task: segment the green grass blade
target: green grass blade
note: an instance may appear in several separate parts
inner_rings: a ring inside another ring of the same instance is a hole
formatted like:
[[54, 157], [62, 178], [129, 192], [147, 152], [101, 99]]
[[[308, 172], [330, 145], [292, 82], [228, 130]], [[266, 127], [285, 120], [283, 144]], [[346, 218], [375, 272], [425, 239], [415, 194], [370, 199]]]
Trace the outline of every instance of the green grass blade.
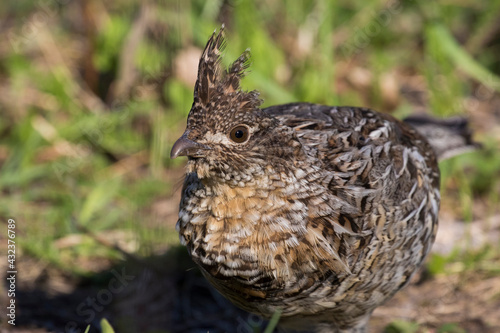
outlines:
[[486, 86], [495, 90], [500, 91], [500, 78], [479, 63], [466, 52], [464, 48], [459, 45], [447, 28], [440, 24], [434, 24], [430, 27], [430, 31], [440, 43], [442, 49], [449, 58], [457, 67], [468, 75], [479, 81]]
[[278, 324], [281, 315], [281, 311], [280, 310], [276, 310], [270, 320], [268, 325], [264, 331], [264, 333], [272, 333]]
[[85, 201], [79, 215], [79, 222], [84, 225], [92, 218], [93, 214], [107, 205], [113, 198], [118, 191], [120, 187], [121, 183], [121, 178], [115, 178], [105, 181], [103, 181], [99, 184], [90, 192]]
[[112, 327], [109, 323], [104, 317], [100, 322], [102, 333], [115, 333], [114, 329]]

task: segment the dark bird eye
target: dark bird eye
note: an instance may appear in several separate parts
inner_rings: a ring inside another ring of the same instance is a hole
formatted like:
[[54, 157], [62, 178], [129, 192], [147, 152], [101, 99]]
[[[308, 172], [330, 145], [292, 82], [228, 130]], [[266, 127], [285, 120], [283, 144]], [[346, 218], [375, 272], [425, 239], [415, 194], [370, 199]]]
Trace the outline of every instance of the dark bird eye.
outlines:
[[229, 135], [231, 140], [237, 143], [242, 143], [246, 141], [248, 139], [249, 135], [249, 128], [243, 125], [238, 125], [231, 130], [230, 135]]

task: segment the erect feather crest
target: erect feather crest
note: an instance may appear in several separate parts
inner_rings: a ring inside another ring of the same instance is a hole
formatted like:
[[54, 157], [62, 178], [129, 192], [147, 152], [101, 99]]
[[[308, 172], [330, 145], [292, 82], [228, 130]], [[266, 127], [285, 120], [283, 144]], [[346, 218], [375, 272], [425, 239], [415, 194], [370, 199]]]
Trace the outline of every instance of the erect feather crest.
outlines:
[[222, 53], [226, 45], [224, 34], [224, 24], [217, 34], [216, 30], [209, 39], [200, 59], [198, 71], [198, 75], [195, 87], [194, 95], [198, 102], [205, 106], [220, 97], [229, 99], [239, 104], [240, 108], [251, 109], [259, 106], [262, 102], [258, 97], [258, 92], [254, 91], [247, 92], [241, 90], [240, 82], [245, 75], [250, 65], [250, 50], [248, 49], [235, 61], [225, 70], [222, 66]]

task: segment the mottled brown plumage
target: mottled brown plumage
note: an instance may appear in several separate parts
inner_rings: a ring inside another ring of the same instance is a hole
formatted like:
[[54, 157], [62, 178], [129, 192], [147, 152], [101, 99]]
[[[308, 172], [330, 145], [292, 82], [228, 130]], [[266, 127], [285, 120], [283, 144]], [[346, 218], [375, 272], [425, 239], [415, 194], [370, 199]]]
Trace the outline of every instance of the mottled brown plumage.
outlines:
[[430, 144], [411, 126], [388, 115], [362, 108], [325, 106], [305, 103], [287, 104], [260, 109], [259, 93], [241, 91], [239, 83], [249, 63], [249, 53], [245, 52], [227, 71], [221, 68], [220, 60], [223, 43], [222, 30], [211, 37], [201, 57], [192, 108], [189, 114], [185, 134], [173, 145], [171, 157], [188, 156], [187, 173], [183, 189], [177, 226], [181, 240], [208, 280], [225, 296], [242, 308], [268, 318], [277, 310], [281, 311], [280, 325], [297, 329], [334, 332], [363, 332], [373, 310], [405, 285], [420, 266], [430, 249], [436, 234], [439, 205], [439, 173], [436, 154]]

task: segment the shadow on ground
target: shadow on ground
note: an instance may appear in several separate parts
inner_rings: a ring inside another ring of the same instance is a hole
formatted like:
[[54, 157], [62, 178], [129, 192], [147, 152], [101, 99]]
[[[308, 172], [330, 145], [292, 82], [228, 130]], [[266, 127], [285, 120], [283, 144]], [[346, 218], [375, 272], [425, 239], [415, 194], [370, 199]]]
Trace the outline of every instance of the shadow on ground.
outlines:
[[18, 305], [16, 323], [16, 328], [23, 328], [27, 332], [54, 332], [83, 333], [88, 324], [92, 326], [91, 332], [99, 332], [99, 323], [102, 318], [107, 318], [118, 333], [154, 332], [158, 333], [165, 332], [173, 333], [180, 332], [204, 333], [209, 332], [225, 332], [252, 333], [255, 329], [266, 327], [264, 320], [255, 315], [247, 313], [237, 308], [219, 294], [208, 284], [182, 247], [174, 247], [164, 255], [140, 259], [130, 259], [120, 264], [85, 278], [77, 278], [69, 276], [58, 276], [53, 280], [64, 280], [71, 291], [64, 293], [53, 293], [48, 285], [54, 269], [47, 269], [45, 276], [28, 286], [19, 285], [16, 296]]

